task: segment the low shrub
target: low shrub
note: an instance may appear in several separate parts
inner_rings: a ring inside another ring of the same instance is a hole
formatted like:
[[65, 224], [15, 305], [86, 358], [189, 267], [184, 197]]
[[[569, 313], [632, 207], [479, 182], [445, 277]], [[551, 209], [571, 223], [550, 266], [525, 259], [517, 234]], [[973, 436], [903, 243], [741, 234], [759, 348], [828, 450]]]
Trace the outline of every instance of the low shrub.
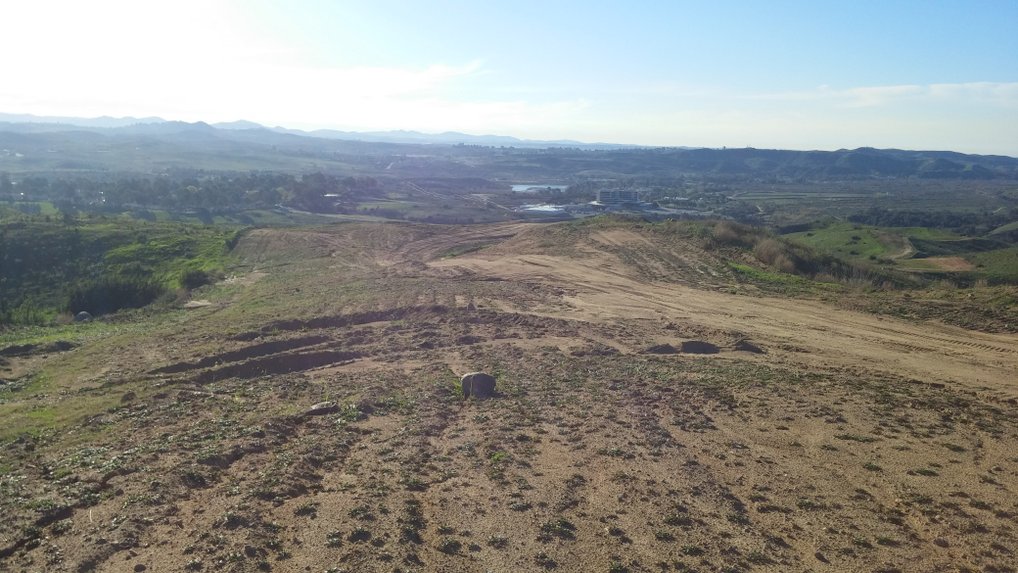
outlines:
[[186, 270], [181, 276], [180, 281], [181, 286], [186, 289], [191, 290], [195, 289], [213, 282], [213, 276], [205, 270], [197, 269]]
[[66, 310], [73, 313], [86, 311], [94, 315], [108, 314], [126, 308], [138, 308], [148, 305], [165, 292], [165, 288], [160, 284], [150, 280], [135, 278], [109, 277], [87, 282], [74, 287], [71, 291], [66, 306]]

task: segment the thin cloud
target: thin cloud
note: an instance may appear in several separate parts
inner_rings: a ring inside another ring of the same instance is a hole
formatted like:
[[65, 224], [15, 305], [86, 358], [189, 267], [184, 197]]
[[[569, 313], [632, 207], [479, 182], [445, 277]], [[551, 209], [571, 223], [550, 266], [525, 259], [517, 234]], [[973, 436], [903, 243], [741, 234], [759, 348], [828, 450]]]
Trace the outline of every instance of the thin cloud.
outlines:
[[949, 83], [922, 85], [914, 84], [857, 87], [842, 89], [835, 89], [828, 86], [821, 86], [812, 90], [757, 94], [747, 96], [742, 99], [795, 103], [812, 102], [848, 108], [860, 108], [883, 107], [907, 103], [947, 103], [963, 105], [970, 105], [976, 103], [1007, 107], [1018, 107], [1018, 82], [972, 82], [968, 83]]

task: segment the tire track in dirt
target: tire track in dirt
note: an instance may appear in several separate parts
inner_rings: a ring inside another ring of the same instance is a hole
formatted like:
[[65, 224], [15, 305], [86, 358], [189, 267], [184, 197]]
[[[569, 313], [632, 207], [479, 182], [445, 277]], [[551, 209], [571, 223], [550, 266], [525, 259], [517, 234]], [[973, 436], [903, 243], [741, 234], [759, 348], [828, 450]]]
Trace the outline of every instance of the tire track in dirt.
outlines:
[[465, 268], [480, 275], [512, 280], [535, 281], [573, 293], [562, 298], [569, 310], [548, 312], [593, 321], [684, 317], [682, 321], [710, 328], [742, 332], [769, 349], [791, 348], [773, 353], [771, 360], [796, 363], [807, 368], [826, 365], [853, 367], [862, 364], [869, 368], [906, 376], [1015, 391], [1014, 372], [1018, 371], [1018, 336], [1007, 334], [989, 334], [931, 322], [918, 323], [835, 308], [821, 302], [761, 297], [754, 298], [696, 289], [684, 285], [650, 280], [635, 272], [626, 274], [626, 264], [608, 252], [582, 259], [539, 255], [488, 257], [479, 253], [447, 261], [433, 261], [432, 266]]

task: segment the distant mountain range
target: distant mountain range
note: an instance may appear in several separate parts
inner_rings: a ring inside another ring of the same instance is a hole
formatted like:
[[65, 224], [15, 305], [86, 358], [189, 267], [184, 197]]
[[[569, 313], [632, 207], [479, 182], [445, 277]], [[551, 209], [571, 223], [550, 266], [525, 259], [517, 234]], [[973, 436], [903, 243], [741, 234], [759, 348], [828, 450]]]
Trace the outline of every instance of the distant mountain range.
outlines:
[[101, 128], [114, 128], [125, 127], [137, 124], [158, 123], [166, 122], [162, 118], [154, 117], [141, 118], [127, 117], [117, 118], [106, 116], [94, 118], [63, 117], [53, 116], [39, 116], [28, 114], [18, 114], [0, 113], [0, 122], [18, 124], [38, 124]]
[[[251, 121], [240, 120], [210, 124], [202, 122], [187, 125], [210, 125], [214, 128], [228, 130], [264, 130], [300, 136], [355, 141], [390, 143], [499, 146], [533, 148], [623, 149], [643, 147], [635, 145], [607, 143], [589, 143], [571, 140], [532, 140], [500, 135], [474, 135], [456, 132], [446, 132], [434, 134], [403, 130], [362, 132], [323, 129], [308, 131], [279, 127], [268, 127]], [[144, 128], [140, 126], [179, 125], [185, 122], [170, 121], [157, 117], [136, 118], [132, 117], [115, 118], [106, 116], [95, 118], [86, 118], [0, 113], [0, 124], [6, 123], [27, 126], [20, 129], [36, 132], [60, 130], [70, 127], [82, 127], [104, 129], [131, 128], [135, 131], [146, 131], [150, 133], [158, 131], [157, 127]], [[180, 131], [175, 127], [170, 127], [174, 131]]]
[[167, 121], [160, 118], [71, 118], [0, 114], [0, 170], [15, 173], [46, 172], [116, 172], [149, 173], [170, 169], [229, 171], [272, 170], [295, 172], [319, 171], [401, 177], [464, 177], [514, 181], [558, 181], [596, 178], [709, 176], [740, 180], [778, 181], [799, 180], [822, 181], [892, 178], [996, 180], [1018, 180], [1018, 158], [950, 152], [863, 148], [832, 151], [806, 151], [741, 148], [657, 148], [564, 141], [537, 141], [490, 135], [477, 136], [459, 133], [425, 134], [411, 131], [355, 132], [269, 128], [247, 121], [214, 124]]

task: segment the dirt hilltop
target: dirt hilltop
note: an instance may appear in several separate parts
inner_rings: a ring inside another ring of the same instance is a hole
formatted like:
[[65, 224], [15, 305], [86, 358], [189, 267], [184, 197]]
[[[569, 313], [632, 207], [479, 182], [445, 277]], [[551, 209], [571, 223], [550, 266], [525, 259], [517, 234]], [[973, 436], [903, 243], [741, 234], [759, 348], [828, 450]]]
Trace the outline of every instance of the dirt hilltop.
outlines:
[[[262, 229], [249, 232], [237, 246], [238, 276], [201, 292], [202, 305], [128, 323], [101, 323], [77, 345], [4, 357], [0, 467], [0, 571], [669, 571], [1016, 571], [1018, 544], [1018, 336], [856, 312], [837, 302], [841, 292], [792, 295], [769, 291], [737, 278], [730, 254], [702, 242], [703, 228], [659, 228], [611, 222], [576, 225], [497, 224], [462, 227], [392, 224], [348, 224], [309, 229]], [[462, 400], [457, 376], [476, 370], [498, 378], [495, 400]], [[335, 404], [323, 416], [304, 413], [323, 401]]]

